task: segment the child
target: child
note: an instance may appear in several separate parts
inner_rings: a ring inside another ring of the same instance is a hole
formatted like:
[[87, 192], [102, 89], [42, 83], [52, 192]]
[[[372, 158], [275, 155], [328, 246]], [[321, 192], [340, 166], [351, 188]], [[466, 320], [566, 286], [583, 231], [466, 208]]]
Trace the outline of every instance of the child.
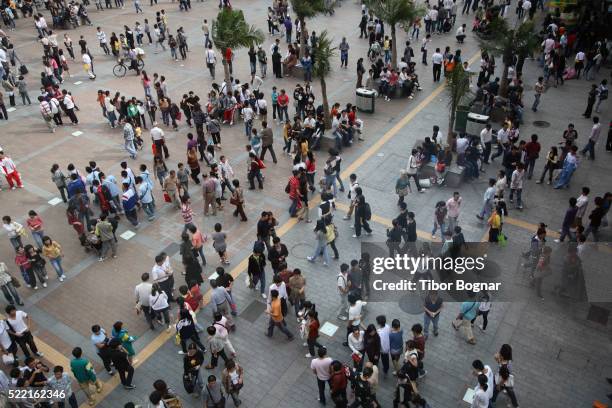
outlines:
[[142, 150], [144, 143], [144, 142], [141, 135], [142, 135], [142, 130], [140, 126], [136, 126], [134, 129], [134, 133], [135, 137], [134, 142], [135, 146], [138, 150]]
[[188, 190], [188, 186], [189, 182], [188, 182], [190, 175], [190, 171], [185, 168], [183, 163], [178, 163], [178, 166], [177, 177], [181, 188], [184, 192], [184, 194], [187, 194]]
[[28, 105], [31, 105], [31, 101], [28, 92], [27, 88], [27, 84], [22, 75], [18, 76], [18, 80], [16, 85], [18, 89], [20, 95], [22, 99], [23, 105], [25, 105], [27, 99]]
[[227, 247], [225, 240], [226, 240], [226, 234], [222, 230], [222, 226], [220, 223], [216, 223], [214, 227], [215, 232], [212, 235], [213, 244], [213, 248], [218, 252], [221, 262], [221, 263], [226, 265], [230, 263], [228, 259], [227, 260], [227, 255], [226, 251]]

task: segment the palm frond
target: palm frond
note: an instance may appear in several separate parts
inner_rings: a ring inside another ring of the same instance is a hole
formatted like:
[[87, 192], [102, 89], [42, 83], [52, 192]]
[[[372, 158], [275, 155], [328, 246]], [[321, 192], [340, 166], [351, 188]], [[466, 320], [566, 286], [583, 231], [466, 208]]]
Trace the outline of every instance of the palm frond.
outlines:
[[291, 0], [291, 6], [294, 12], [300, 19], [311, 18], [321, 13], [328, 11], [328, 7], [326, 5], [325, 0]]
[[337, 54], [337, 47], [332, 45], [332, 38], [330, 38], [326, 29], [320, 35], [315, 48], [311, 49], [314, 57], [313, 70], [313, 75], [320, 78], [325, 77], [331, 72], [331, 61]]
[[424, 15], [425, 11], [424, 7], [415, 5], [414, 1], [408, 0], [365, 0], [365, 3], [368, 7], [376, 16], [389, 25], [404, 24], [408, 24], [415, 20], [420, 16]]
[[236, 49], [246, 47], [263, 42], [264, 38], [263, 32], [254, 26], [247, 23], [244, 17], [242, 10], [236, 9], [229, 9], [225, 8], [217, 15], [217, 19], [213, 20], [212, 25], [211, 34], [215, 47], [222, 51], [228, 48]]

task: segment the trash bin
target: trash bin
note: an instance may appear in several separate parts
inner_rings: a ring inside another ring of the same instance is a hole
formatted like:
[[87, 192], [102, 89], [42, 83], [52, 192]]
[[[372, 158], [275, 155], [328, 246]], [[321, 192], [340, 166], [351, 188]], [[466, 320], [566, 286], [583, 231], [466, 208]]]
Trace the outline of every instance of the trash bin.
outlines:
[[485, 127], [489, 120], [489, 116], [479, 114], [470, 112], [467, 116], [466, 130], [465, 131], [468, 135], [479, 136], [481, 131]]
[[376, 92], [365, 88], [356, 88], [356, 108], [363, 112], [374, 113], [375, 109], [375, 104]]
[[457, 108], [455, 116], [454, 131], [460, 133], [465, 133], [466, 129], [467, 118], [469, 111], [469, 106], [460, 105]]

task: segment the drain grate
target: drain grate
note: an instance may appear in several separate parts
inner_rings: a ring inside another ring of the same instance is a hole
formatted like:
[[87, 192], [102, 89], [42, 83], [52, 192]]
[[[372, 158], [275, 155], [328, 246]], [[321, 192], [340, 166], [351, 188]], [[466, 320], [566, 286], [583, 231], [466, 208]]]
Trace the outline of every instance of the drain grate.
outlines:
[[533, 124], [535, 127], [542, 128], [546, 128], [550, 127], [550, 123], [546, 121], [534, 121]]
[[610, 314], [610, 310], [595, 305], [591, 305], [588, 312], [587, 320], [603, 325], [607, 325]]

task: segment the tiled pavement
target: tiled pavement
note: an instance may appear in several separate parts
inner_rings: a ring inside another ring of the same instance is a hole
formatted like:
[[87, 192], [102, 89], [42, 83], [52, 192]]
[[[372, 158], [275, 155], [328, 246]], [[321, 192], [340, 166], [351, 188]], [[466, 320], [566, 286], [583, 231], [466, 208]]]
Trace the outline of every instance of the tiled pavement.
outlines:
[[[47, 175], [51, 164], [74, 162], [81, 171], [89, 159], [95, 159], [103, 169], [118, 176], [119, 162], [125, 158], [120, 146], [120, 133], [110, 131], [102, 122], [92, 94], [97, 88], [119, 89], [125, 94], [141, 95], [140, 83], [130, 76], [120, 81], [109, 74], [114, 62], [100, 55], [91, 27], [69, 32], [75, 42], [83, 32], [96, 56], [97, 82], [71, 85], [84, 77], [77, 63], [72, 64], [74, 78], [66, 83], [79, 103], [82, 136], [72, 136], [73, 127], [47, 134], [35, 108], [18, 108], [8, 123], [3, 122], [0, 143], [17, 161], [26, 183], [26, 190], [0, 193], [2, 212], [18, 219], [30, 207], [42, 213], [48, 232], [64, 246], [70, 279], [60, 286], [52, 279], [49, 289], [27, 295], [26, 308], [36, 321], [36, 335], [65, 356], [75, 344], [83, 347], [91, 358], [92, 353], [87, 340], [91, 323], [102, 323], [108, 330], [115, 320], [123, 320], [137, 339], [136, 350], [142, 350], [158, 335], [147, 331], [144, 323], [132, 310], [132, 288], [143, 271], [149, 270], [154, 255], [175, 241], [182, 224], [178, 214], [160, 204], [160, 220], [144, 225], [130, 241], [121, 240], [118, 260], [101, 263], [83, 253], [66, 223], [63, 207], [45, 204], [57, 194]], [[518, 397], [524, 407], [586, 406], [595, 398], [603, 399], [608, 391], [602, 378], [610, 374], [610, 329], [586, 321], [584, 307], [576, 306], [576, 314], [570, 317], [556, 308], [554, 302], [535, 302], [495, 303], [490, 319], [490, 327], [485, 334], [477, 333], [479, 342], [475, 347], [467, 346], [448, 325], [458, 306], [450, 304], [442, 317], [441, 336], [428, 342], [426, 365], [429, 372], [420, 389], [435, 407], [465, 406], [460, 400], [467, 386], [475, 383], [470, 373], [470, 362], [477, 357], [492, 365], [492, 355], [504, 341], [514, 345]], [[413, 142], [430, 134], [433, 123], [446, 129], [446, 102], [443, 92], [425, 106], [418, 105], [435, 89], [428, 70], [419, 68], [424, 91], [413, 101], [378, 102], [376, 115], [362, 115], [366, 121], [366, 142], [344, 152], [345, 168], [416, 106], [419, 110], [412, 120], [355, 170], [376, 215], [389, 220], [395, 216], [393, 189], [398, 170], [404, 166]], [[265, 317], [261, 316], [253, 322], [238, 318], [239, 329], [232, 339], [246, 372], [243, 399], [246, 407], [316, 407], [316, 385], [299, 342], [287, 343], [278, 333], [272, 341], [264, 337]], [[216, 14], [216, 8], [208, 3], [194, 3], [194, 11], [188, 15], [177, 12], [172, 4], [155, 7], [168, 9], [172, 28], [181, 20], [189, 35], [192, 52], [184, 67], [170, 68], [173, 63], [147, 49], [147, 70], [167, 76], [171, 94], [175, 98], [191, 88], [204, 95], [211, 81], [203, 70], [199, 22]], [[307, 294], [317, 303], [322, 321], [330, 321], [341, 326], [333, 338], [322, 338], [332, 357], [349, 360], [349, 353], [341, 346], [342, 322], [335, 321], [336, 298], [333, 286], [337, 263], [328, 269], [306, 263], [305, 257], [313, 249], [309, 226], [297, 225], [282, 238], [291, 249], [291, 266], [302, 268], [308, 280]], [[266, 194], [253, 193], [247, 196], [250, 223], [241, 225], [226, 212], [212, 220], [197, 219], [207, 232], [214, 222], [222, 222], [229, 236], [232, 268], [247, 255], [254, 236], [254, 221], [261, 209], [272, 209], [283, 223], [287, 221], [284, 185], [290, 164], [283, 156], [277, 166], [270, 165], [267, 171]], [[527, 183], [524, 193], [526, 203], [524, 212], [512, 211], [511, 217], [533, 223], [544, 220], [555, 230], [564, 211], [566, 199], [586, 183], [598, 194], [609, 188], [604, 177], [593, 177], [611, 170], [602, 152], [596, 162], [585, 162], [577, 173], [569, 193]], [[576, 123], [580, 136], [588, 134], [589, 122], [575, 117], [583, 102], [585, 82], [573, 81], [544, 95], [538, 116], [525, 112], [526, 124], [520, 129], [523, 137], [537, 131], [544, 147], [557, 142], [569, 118]], [[116, 408], [130, 399], [144, 403], [152, 382], [161, 376], [182, 394], [180, 359], [171, 340], [142, 362], [136, 373], [137, 390], [129, 393], [117, 387], [99, 406]], [[365, 44], [355, 39], [359, 8], [347, 1], [331, 23], [330, 17], [320, 17], [309, 23], [309, 29], [328, 29], [337, 39], [346, 34], [351, 45], [351, 59], [365, 53]], [[460, 222], [470, 240], [480, 241], [485, 229], [474, 217], [487, 181], [483, 176], [479, 181], [460, 186], [465, 208]], [[452, 190], [446, 188], [408, 196], [409, 209], [416, 213], [419, 228], [429, 234], [434, 202], [450, 197]], [[244, 135], [240, 123], [223, 131], [224, 149], [239, 177], [244, 180]], [[352, 102], [353, 73], [340, 70], [332, 73], [328, 83], [331, 101]], [[136, 20], [130, 8], [91, 14], [95, 25], [102, 25], [108, 34]], [[31, 68], [31, 95], [35, 95], [38, 49], [33, 44], [33, 30], [12, 33], [26, 43], [17, 50]], [[404, 313], [392, 302], [369, 305], [367, 322], [380, 313], [400, 318], [405, 331], [422, 317]], [[264, 28], [267, 2], [239, 0], [233, 6], [243, 8], [250, 22]], [[358, 256], [359, 244], [349, 237], [352, 232], [340, 222], [339, 248], [344, 262]], [[181, 155], [187, 130], [184, 126], [179, 133], [168, 132], [172, 168], [185, 158]], [[240, 277], [235, 291], [241, 311], [259, 298], [246, 289]], [[531, 232], [508, 224], [505, 228], [510, 240], [527, 243]], [[394, 380], [382, 380], [379, 395], [382, 406], [389, 406]], [[246, 52], [240, 50], [235, 68], [237, 78], [247, 78]], [[295, 79], [283, 79], [279, 81], [266, 80], [265, 89], [269, 95], [272, 84], [292, 90]], [[471, 38], [462, 48], [465, 57], [471, 57], [478, 50]], [[8, 244], [0, 246], [0, 258], [10, 265], [12, 256]], [[527, 62], [526, 83], [536, 82], [535, 64]], [[548, 129], [535, 129], [531, 121], [542, 118], [552, 123]], [[434, 46], [454, 45], [451, 38], [435, 36]], [[151, 162], [151, 155], [145, 151], [131, 166]], [[375, 224], [375, 240], [384, 241], [384, 226]], [[186, 406], [201, 406], [201, 402], [185, 397]], [[281, 147], [279, 128], [275, 128], [277, 152]], [[201, 208], [200, 194], [194, 194], [195, 209]], [[209, 248], [209, 264], [216, 265], [216, 257]], [[560, 105], [559, 98], [569, 98], [572, 103]], [[174, 262], [178, 277], [180, 261], [175, 255]], [[496, 166], [491, 165], [486, 176], [493, 176]], [[209, 310], [204, 310], [200, 319], [206, 321]]]

